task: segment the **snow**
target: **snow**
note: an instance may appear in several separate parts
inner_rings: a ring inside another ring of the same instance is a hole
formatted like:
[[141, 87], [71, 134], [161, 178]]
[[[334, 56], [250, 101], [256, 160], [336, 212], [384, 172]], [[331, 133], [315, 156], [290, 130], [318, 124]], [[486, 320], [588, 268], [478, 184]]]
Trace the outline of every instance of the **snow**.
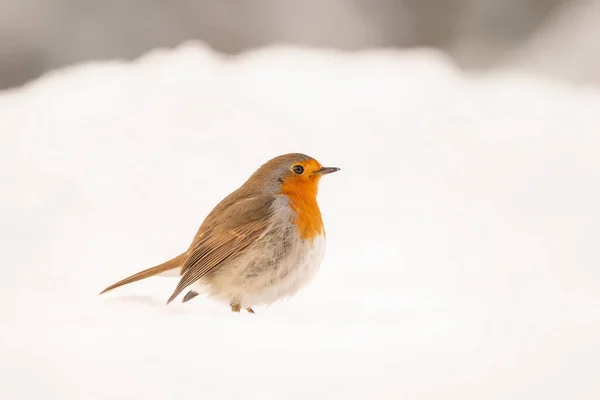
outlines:
[[[470, 77], [457, 70], [443, 55], [426, 49], [348, 53], [276, 46], [228, 58], [193, 42], [172, 50], [157, 50], [133, 62], [96, 62], [56, 71], [26, 86], [0, 94], [0, 140], [2, 275], [0, 282], [0, 399], [223, 399], [227, 398], [452, 399], [600, 399], [600, 156], [600, 90], [506, 70]], [[177, 280], [155, 277], [98, 297], [98, 292], [120, 278], [171, 258], [186, 248], [207, 212], [270, 157], [287, 152], [303, 152], [342, 170], [321, 180], [319, 199], [328, 235], [326, 258], [316, 280], [293, 299], [248, 313], [234, 314], [221, 304], [201, 296], [188, 303], [165, 303]]]

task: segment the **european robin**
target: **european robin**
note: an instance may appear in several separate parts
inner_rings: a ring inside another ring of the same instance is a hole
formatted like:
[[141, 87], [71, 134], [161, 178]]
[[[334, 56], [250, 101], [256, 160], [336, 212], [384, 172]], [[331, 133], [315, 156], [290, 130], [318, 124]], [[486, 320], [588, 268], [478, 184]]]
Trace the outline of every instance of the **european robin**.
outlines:
[[326, 235], [317, 199], [318, 185], [322, 176], [340, 170], [336, 167], [324, 167], [315, 159], [304, 154], [292, 153], [273, 158], [256, 170], [243, 185], [223, 199], [208, 215], [200, 226], [187, 251], [161, 264], [132, 275], [104, 289], [100, 294], [124, 285], [157, 275], [171, 275], [178, 272], [179, 281], [167, 304], [174, 300], [185, 288], [191, 288], [182, 299], [184, 303], [194, 298], [201, 292], [228, 302], [232, 311], [238, 312], [243, 308], [253, 314], [253, 306], [271, 304], [282, 299], [291, 297], [312, 280], [318, 271], [324, 256]]

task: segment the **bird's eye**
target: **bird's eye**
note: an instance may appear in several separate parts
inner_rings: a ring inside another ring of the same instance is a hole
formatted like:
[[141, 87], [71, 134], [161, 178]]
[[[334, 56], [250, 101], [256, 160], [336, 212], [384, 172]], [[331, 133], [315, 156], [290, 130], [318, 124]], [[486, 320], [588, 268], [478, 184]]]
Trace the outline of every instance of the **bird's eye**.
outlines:
[[304, 172], [304, 168], [300, 165], [296, 165], [292, 168], [293, 170], [296, 174], [302, 174]]

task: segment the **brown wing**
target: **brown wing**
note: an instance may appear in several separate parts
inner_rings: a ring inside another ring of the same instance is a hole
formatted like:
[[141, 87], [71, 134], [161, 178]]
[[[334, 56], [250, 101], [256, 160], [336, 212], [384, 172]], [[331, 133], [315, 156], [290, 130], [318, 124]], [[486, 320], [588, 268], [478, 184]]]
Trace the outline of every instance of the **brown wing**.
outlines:
[[181, 268], [181, 278], [176, 288], [167, 303], [175, 299], [184, 289], [216, 268], [222, 263], [235, 257], [242, 250], [250, 245], [266, 231], [273, 198], [269, 196], [255, 196], [237, 200], [233, 203], [226, 201], [218, 206], [207, 218], [194, 240], [188, 251], [188, 255]]

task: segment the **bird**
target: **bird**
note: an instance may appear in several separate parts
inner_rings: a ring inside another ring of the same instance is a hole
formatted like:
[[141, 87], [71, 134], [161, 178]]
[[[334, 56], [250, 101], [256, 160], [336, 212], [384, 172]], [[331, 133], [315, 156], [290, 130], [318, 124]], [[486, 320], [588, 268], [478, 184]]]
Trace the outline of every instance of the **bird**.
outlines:
[[290, 153], [277, 156], [269, 160], [256, 169], [244, 183], [219, 202], [210, 212], [202, 222], [186, 251], [167, 261], [125, 278], [105, 288], [100, 295], [122, 286], [154, 276], [179, 276], [179, 281], [167, 301], [167, 305], [188, 289], [181, 302], [186, 303], [202, 293], [226, 302], [234, 313], [243, 309], [254, 315], [253, 307], [272, 304], [291, 297], [310, 283], [319, 272], [325, 253], [326, 233], [317, 199], [319, 184], [323, 176], [339, 171], [339, 167], [324, 167], [314, 158], [302, 153]]

